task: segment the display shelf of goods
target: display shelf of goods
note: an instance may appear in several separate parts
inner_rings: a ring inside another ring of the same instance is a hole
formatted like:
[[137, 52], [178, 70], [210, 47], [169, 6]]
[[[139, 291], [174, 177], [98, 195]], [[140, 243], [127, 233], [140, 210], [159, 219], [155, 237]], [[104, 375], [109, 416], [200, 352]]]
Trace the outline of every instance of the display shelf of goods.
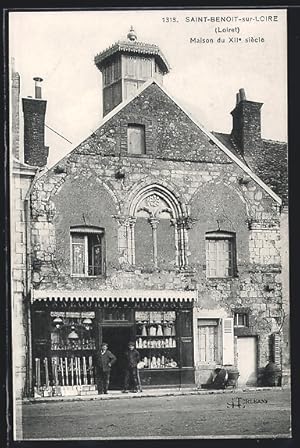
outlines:
[[139, 369], [146, 371], [154, 370], [157, 371], [163, 371], [173, 369], [178, 369], [176, 331], [175, 327], [176, 315], [174, 311], [156, 312], [152, 311], [136, 312], [135, 316], [136, 324], [136, 348], [140, 351], [141, 357], [141, 361], [139, 364]]
[[145, 322], [137, 322], [137, 335], [139, 335], [143, 337], [166, 337], [175, 336], [176, 334], [175, 326], [175, 322], [162, 321], [158, 323], [159, 322], [149, 322], [143, 321]]
[[56, 343], [58, 342], [51, 343], [51, 351], [92, 351], [96, 349], [95, 341], [93, 340], [84, 340], [76, 342], [70, 343]]
[[52, 323], [51, 328], [51, 341], [50, 348], [52, 352], [59, 352], [66, 351], [70, 352], [79, 351], [92, 351], [96, 349], [94, 326], [94, 320], [95, 316], [93, 312], [87, 312], [83, 313], [75, 312], [51, 312]]
[[136, 347], [139, 349], [145, 349], [149, 348], [156, 349], [165, 349], [176, 348], [177, 345], [175, 337], [157, 337], [153, 338], [147, 337], [142, 337], [138, 335], [136, 337]]
[[141, 355], [141, 360], [139, 364], [139, 369], [148, 369], [146, 370], [155, 369], [159, 369], [163, 370], [171, 368], [178, 368], [178, 365], [174, 354], [166, 351], [156, 352], [149, 352], [149, 353]]

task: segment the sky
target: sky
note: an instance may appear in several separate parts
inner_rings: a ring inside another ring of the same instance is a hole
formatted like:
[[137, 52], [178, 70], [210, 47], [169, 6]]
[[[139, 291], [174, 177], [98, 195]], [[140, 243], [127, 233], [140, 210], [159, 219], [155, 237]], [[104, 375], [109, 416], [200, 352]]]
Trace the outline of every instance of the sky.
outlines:
[[[21, 76], [21, 97], [34, 96], [34, 76], [43, 77], [42, 95], [47, 101], [46, 124], [68, 139], [72, 145], [46, 128], [45, 144], [50, 147], [48, 167], [57, 162], [100, 126], [102, 117], [102, 76], [94, 63], [94, 56], [119, 40], [125, 40], [131, 24], [135, 30], [139, 41], [157, 44], [170, 64], [171, 70], [164, 78], [164, 88], [208, 130], [230, 133], [232, 124], [231, 112], [235, 105], [237, 91], [242, 87], [246, 90], [247, 99], [264, 103], [262, 110], [262, 138], [287, 141], [287, 50], [286, 15], [285, 10], [237, 10], [202, 10], [79, 11], [42, 11], [9, 12], [9, 56], [15, 58], [15, 68]], [[198, 44], [190, 40], [194, 38], [198, 39]], [[208, 38], [209, 43], [202, 42]], [[224, 38], [224, 42], [216, 41]]]

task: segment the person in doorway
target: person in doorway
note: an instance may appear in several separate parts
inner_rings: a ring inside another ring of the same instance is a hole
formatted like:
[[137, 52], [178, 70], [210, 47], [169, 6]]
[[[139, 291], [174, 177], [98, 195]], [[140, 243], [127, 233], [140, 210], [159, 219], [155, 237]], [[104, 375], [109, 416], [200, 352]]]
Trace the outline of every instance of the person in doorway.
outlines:
[[129, 342], [128, 349], [125, 353], [125, 367], [124, 388], [123, 393], [128, 392], [130, 382], [132, 385], [132, 392], [138, 392], [138, 389], [140, 389], [140, 385], [138, 379], [137, 366], [140, 360], [140, 356], [139, 352], [135, 348], [135, 342]]
[[98, 353], [97, 360], [97, 366], [98, 370], [97, 379], [98, 394], [107, 394], [109, 385], [111, 367], [115, 362], [117, 358], [113, 353], [108, 350], [108, 343], [102, 342], [100, 352]]

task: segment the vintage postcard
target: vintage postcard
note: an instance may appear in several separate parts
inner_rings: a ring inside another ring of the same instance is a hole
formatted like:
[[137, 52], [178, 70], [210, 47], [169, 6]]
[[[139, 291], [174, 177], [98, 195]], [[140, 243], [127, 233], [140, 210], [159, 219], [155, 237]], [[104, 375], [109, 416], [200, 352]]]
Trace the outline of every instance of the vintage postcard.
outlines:
[[290, 384], [287, 126], [287, 28], [286, 9], [46, 10], [9, 10], [10, 185], [12, 286], [13, 440], [74, 440], [210, 438], [291, 438]]

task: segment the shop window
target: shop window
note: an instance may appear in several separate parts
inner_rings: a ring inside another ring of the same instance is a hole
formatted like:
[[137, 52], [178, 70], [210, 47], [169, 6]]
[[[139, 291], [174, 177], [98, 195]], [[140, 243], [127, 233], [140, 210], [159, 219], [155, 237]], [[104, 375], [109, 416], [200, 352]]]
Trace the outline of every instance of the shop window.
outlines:
[[[94, 386], [95, 382], [95, 374], [94, 355], [96, 347], [96, 343], [95, 312], [50, 311], [50, 348], [48, 342], [43, 352], [38, 351], [35, 343], [33, 375], [34, 388], [38, 396], [44, 396], [61, 395], [61, 386]], [[37, 319], [41, 316], [34, 315]]]
[[239, 312], [235, 312], [234, 315], [234, 326], [237, 327], [248, 327], [248, 314], [246, 313]]
[[236, 256], [235, 255], [235, 236], [233, 233], [221, 232], [210, 232], [206, 234], [206, 265], [207, 277], [212, 278], [222, 278], [231, 277], [235, 275], [236, 268], [235, 263]]
[[51, 312], [50, 314], [52, 323], [51, 328], [51, 350], [57, 352], [57, 351], [72, 350], [95, 350], [95, 335], [94, 326], [95, 312]]
[[219, 328], [217, 319], [198, 319], [198, 338], [199, 360], [202, 363], [218, 363], [220, 355], [219, 354], [219, 346], [218, 342], [219, 338]]
[[176, 332], [176, 315], [175, 311], [138, 311], [135, 313], [136, 327], [136, 346], [140, 353], [141, 357], [141, 368], [150, 370], [151, 369], [173, 369], [179, 367], [178, 358], [178, 354]]
[[143, 125], [133, 124], [129, 124], [128, 127], [128, 153], [137, 155], [140, 154], [145, 154], [146, 152], [145, 137], [145, 126]]
[[77, 227], [71, 229], [71, 271], [73, 276], [100, 276], [104, 274], [104, 229], [97, 228]]

